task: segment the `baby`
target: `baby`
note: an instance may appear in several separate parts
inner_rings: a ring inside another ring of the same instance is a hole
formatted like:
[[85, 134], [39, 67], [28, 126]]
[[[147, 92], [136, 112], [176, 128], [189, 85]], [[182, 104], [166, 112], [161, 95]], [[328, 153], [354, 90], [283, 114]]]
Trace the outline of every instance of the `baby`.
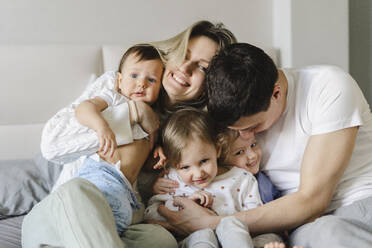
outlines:
[[[145, 45], [139, 45], [129, 48], [121, 59], [119, 70], [116, 74], [115, 90], [105, 90], [93, 98], [81, 102], [77, 107], [75, 113], [77, 120], [84, 125], [96, 131], [100, 144], [98, 152], [86, 158], [75, 176], [89, 181], [102, 191], [108, 202], [112, 210], [114, 216], [117, 229], [119, 236], [131, 224], [133, 211], [138, 209], [139, 205], [132, 188], [132, 184], [137, 178], [141, 166], [134, 167], [135, 163], [126, 163], [130, 159], [124, 151], [123, 146], [116, 147], [115, 135], [101, 114], [101, 112], [110, 106], [116, 106], [129, 101], [130, 117], [130, 124], [139, 123], [151, 137], [152, 133], [158, 128], [158, 121], [157, 117], [149, 106], [157, 100], [159, 93], [163, 71], [163, 64], [156, 49], [151, 46]], [[140, 141], [148, 143], [148, 152], [152, 149], [153, 141]], [[145, 159], [147, 156], [143, 156], [143, 163]], [[142, 131], [145, 137], [147, 134]]]
[[[85, 100], [78, 105], [75, 111], [76, 119], [82, 124], [96, 131], [98, 136], [100, 145], [99, 150], [106, 154], [110, 151], [111, 157], [116, 147], [115, 135], [101, 114], [107, 107], [119, 105], [126, 102], [129, 102], [130, 115], [131, 123], [138, 122], [138, 110], [143, 108], [143, 104], [137, 102], [143, 102], [151, 105], [157, 100], [161, 86], [161, 80], [163, 72], [163, 65], [158, 52], [155, 48], [149, 45], [137, 45], [128, 49], [122, 57], [115, 80], [115, 90], [106, 89], [102, 91], [98, 95], [91, 99]], [[150, 132], [154, 130], [146, 130], [148, 125], [142, 125], [146, 132]]]
[[[173, 193], [159, 194], [152, 197], [145, 212], [145, 220], [166, 221], [157, 211], [159, 205], [165, 202], [165, 206], [173, 210], [179, 210], [173, 204], [173, 196], [179, 196], [188, 197], [203, 206], [209, 207], [219, 215], [231, 215], [237, 212], [257, 207], [262, 205], [257, 181], [250, 171], [237, 167], [218, 166], [217, 162], [220, 157], [222, 147], [218, 139], [213, 123], [205, 112], [193, 109], [182, 109], [173, 114], [165, 125], [162, 134], [162, 144], [164, 153], [166, 157], [166, 166], [170, 168], [168, 178], [177, 182], [179, 186]], [[216, 230], [218, 240], [212, 230], [207, 229], [195, 232], [181, 242], [183, 247], [190, 247], [202, 243], [210, 247], [219, 247], [218, 242], [224, 247], [254, 247], [246, 225], [234, 217], [224, 217]], [[274, 241], [281, 241], [280, 237], [269, 233], [265, 238], [261, 237], [259, 243], [264, 244]], [[257, 169], [259, 163], [257, 159]]]
[[[139, 140], [147, 136], [154, 131], [152, 127], [159, 123], [157, 117], [150, 106], [157, 100], [161, 86], [161, 82], [163, 71], [163, 63], [157, 50], [152, 46], [145, 44], [130, 47], [122, 57], [117, 71], [109, 71], [100, 76], [94, 83], [89, 85], [82, 95], [69, 106], [61, 110], [51, 119], [47, 122], [43, 130], [41, 148], [42, 153], [45, 158], [54, 162], [64, 164], [77, 160], [83, 155], [91, 154], [99, 150], [111, 155], [117, 145], [129, 144], [135, 140]], [[64, 144], [54, 148], [49, 143], [55, 143]], [[110, 128], [106, 123], [105, 119], [110, 120]], [[106, 111], [107, 107], [114, 111]]]

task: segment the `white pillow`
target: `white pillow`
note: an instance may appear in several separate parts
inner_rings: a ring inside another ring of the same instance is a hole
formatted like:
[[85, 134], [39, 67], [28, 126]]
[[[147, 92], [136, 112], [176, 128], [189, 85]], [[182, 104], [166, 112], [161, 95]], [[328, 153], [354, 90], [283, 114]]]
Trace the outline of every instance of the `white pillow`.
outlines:
[[122, 43], [124, 44], [116, 45], [105, 45], [102, 47], [103, 61], [103, 68], [104, 72], [111, 71], [117, 71], [122, 56], [128, 48], [136, 44], [129, 44]]

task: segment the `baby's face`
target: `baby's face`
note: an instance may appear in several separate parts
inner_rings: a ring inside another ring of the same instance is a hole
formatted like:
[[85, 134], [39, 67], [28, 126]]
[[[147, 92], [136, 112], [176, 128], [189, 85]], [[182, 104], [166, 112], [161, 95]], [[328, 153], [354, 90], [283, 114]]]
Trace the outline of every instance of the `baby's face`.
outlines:
[[126, 60], [122, 68], [122, 72], [118, 79], [119, 81], [119, 88], [124, 96], [133, 100], [137, 101], [141, 101], [150, 104], [154, 103], [157, 99], [159, 94], [160, 89], [163, 70], [163, 65], [160, 59], [150, 60], [146, 60], [138, 61], [138, 57], [132, 53]]
[[181, 155], [181, 159], [176, 169], [178, 174], [183, 182], [188, 185], [192, 185], [201, 188], [205, 188], [213, 181], [217, 174], [217, 163], [218, 153], [215, 146], [211, 144], [207, 144], [199, 139], [190, 139], [187, 146], [182, 150]]
[[248, 139], [243, 139], [240, 135], [233, 143], [230, 148], [230, 152], [227, 155], [226, 163], [246, 170], [254, 174], [258, 173], [262, 154], [261, 150], [256, 141], [255, 136]]

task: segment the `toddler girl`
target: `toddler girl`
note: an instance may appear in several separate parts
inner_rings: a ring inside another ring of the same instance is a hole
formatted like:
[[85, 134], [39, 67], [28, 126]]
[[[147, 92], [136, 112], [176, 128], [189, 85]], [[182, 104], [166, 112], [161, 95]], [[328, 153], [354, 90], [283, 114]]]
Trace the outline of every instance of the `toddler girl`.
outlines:
[[240, 137], [238, 132], [230, 129], [227, 129], [219, 134], [219, 141], [222, 147], [221, 163], [225, 165], [234, 166], [241, 168], [253, 174], [257, 180], [258, 184], [259, 191], [261, 199], [264, 204], [269, 202], [280, 197], [281, 195], [280, 191], [273, 185], [271, 181], [260, 169], [260, 165], [262, 154], [261, 150], [254, 136], [247, 139]]

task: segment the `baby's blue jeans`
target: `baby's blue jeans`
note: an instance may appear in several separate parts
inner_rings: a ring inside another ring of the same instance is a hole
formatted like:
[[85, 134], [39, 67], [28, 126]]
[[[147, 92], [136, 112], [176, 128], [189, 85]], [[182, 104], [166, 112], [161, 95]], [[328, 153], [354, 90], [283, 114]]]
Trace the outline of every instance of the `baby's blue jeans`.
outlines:
[[112, 210], [114, 217], [117, 230], [119, 235], [131, 224], [133, 211], [139, 208], [139, 204], [136, 199], [135, 195], [132, 191], [128, 181], [126, 182], [120, 173], [111, 165], [105, 162], [99, 162], [87, 157], [75, 176], [81, 178], [85, 179], [95, 185], [98, 189], [102, 191]]

